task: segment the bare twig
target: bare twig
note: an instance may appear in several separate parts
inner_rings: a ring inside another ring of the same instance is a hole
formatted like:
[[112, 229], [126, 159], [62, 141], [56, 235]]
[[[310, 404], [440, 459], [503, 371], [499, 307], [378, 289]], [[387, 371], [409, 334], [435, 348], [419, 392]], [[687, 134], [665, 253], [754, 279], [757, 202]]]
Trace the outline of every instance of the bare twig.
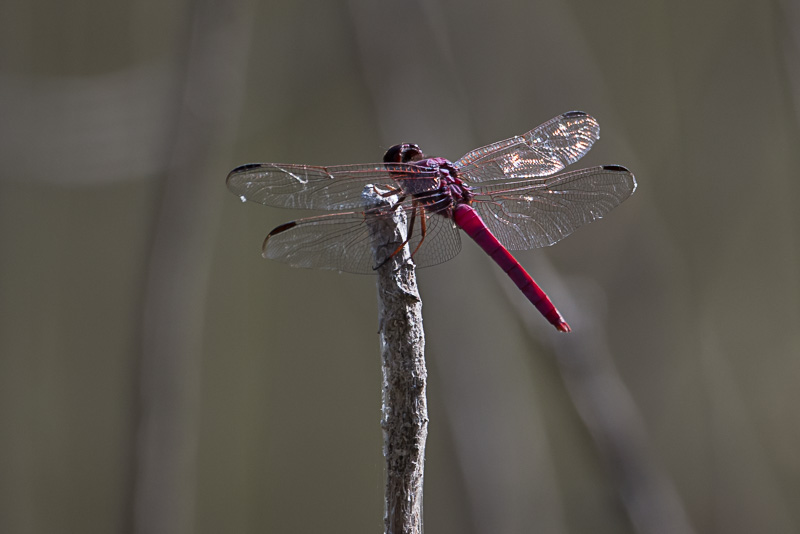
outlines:
[[[374, 255], [379, 265], [385, 262], [378, 270], [379, 329], [382, 358], [383, 379], [382, 396], [383, 400], [381, 425], [384, 433], [384, 455], [387, 467], [385, 494], [385, 534], [420, 534], [422, 530], [422, 509], [424, 456], [428, 421], [426, 395], [427, 372], [424, 359], [424, 335], [421, 313], [421, 302], [417, 287], [414, 266], [407, 246], [390, 258], [404, 240], [406, 233], [406, 219], [403, 210], [396, 210], [394, 218], [366, 218], [371, 230]], [[367, 207], [378, 210], [392, 204], [392, 198], [384, 198], [371, 187], [366, 187], [363, 194]]]

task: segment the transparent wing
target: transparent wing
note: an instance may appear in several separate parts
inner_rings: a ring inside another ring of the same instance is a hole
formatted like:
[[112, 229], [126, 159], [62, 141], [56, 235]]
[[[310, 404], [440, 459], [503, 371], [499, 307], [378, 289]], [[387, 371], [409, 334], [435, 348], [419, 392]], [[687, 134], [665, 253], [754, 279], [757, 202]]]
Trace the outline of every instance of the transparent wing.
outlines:
[[601, 218], [631, 195], [637, 186], [634, 175], [625, 167], [614, 165], [607, 165], [569, 172], [548, 178], [522, 180], [514, 182], [475, 188], [476, 197], [473, 206], [495, 236], [510, 250], [521, 250], [549, 246], [564, 238], [582, 225]]
[[243, 165], [233, 170], [228, 176], [226, 182], [229, 189], [242, 199], [276, 207], [340, 211], [363, 208], [362, 191], [366, 185], [371, 184], [387, 189], [401, 189], [409, 194], [435, 190], [439, 184], [437, 171], [424, 167], [408, 164], [384, 163], [348, 165], [326, 167], [285, 164], [264, 163]]
[[[396, 250], [398, 244], [387, 244], [379, 249], [382, 256], [376, 261], [373, 255], [371, 234], [365, 212], [346, 212], [301, 219], [277, 227], [264, 239], [263, 256], [295, 267], [325, 269], [362, 274], [369, 274]], [[413, 259], [418, 268], [441, 263], [455, 256], [460, 250], [460, 236], [450, 221], [439, 215], [424, 215], [418, 208], [409, 245], [411, 253], [416, 250]], [[406, 211], [407, 221], [411, 219], [411, 209], [406, 206], [396, 208]], [[424, 242], [422, 223], [423, 215], [426, 220]], [[377, 216], [393, 217], [391, 213], [386, 214]], [[422, 240], [422, 245], [417, 249]]]
[[410, 252], [414, 253], [413, 260], [418, 268], [440, 264], [453, 258], [460, 252], [461, 248], [460, 232], [451, 219], [430, 211], [426, 209], [425, 216], [426, 227], [423, 231], [420, 215], [417, 215], [409, 244]]
[[581, 111], [571, 111], [554, 118], [521, 136], [516, 136], [469, 152], [454, 164], [459, 170], [461, 177], [472, 182], [484, 182], [512, 178], [525, 178], [547, 176], [563, 170], [566, 166], [576, 161], [588, 152], [595, 141], [599, 139], [599, 125], [594, 118]]

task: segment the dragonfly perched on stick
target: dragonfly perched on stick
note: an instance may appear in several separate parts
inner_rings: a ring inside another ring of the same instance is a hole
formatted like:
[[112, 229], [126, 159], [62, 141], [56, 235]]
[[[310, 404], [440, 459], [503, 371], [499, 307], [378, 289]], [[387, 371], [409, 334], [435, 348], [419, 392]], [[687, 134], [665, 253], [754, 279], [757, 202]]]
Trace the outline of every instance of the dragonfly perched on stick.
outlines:
[[[442, 158], [425, 156], [417, 145], [406, 143], [390, 147], [381, 163], [332, 166], [327, 167], [270, 163], [248, 164], [235, 168], [227, 178], [227, 187], [242, 199], [278, 207], [334, 211], [334, 213], [301, 219], [278, 226], [268, 234], [263, 245], [263, 256], [298, 267], [330, 269], [356, 273], [372, 273], [407, 245], [418, 268], [445, 262], [460, 252], [459, 228], [465, 231], [507, 274], [547, 320], [563, 333], [572, 330], [550, 300], [509, 251], [551, 246], [582, 225], [602, 217], [632, 194], [637, 187], [633, 173], [620, 165], [606, 165], [565, 172], [560, 172], [586, 154], [599, 136], [598, 121], [584, 112], [572, 111], [556, 117], [526, 133], [473, 150], [454, 162]], [[367, 217], [393, 217], [402, 209], [408, 222], [406, 241], [377, 261], [371, 251]], [[367, 185], [394, 199], [392, 205], [382, 210], [365, 209], [362, 191]]]

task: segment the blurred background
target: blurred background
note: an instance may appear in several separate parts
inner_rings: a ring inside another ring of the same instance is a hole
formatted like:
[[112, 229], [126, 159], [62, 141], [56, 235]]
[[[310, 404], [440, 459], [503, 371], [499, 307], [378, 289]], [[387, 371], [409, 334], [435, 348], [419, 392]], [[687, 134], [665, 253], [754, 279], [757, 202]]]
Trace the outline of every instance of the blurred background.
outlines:
[[418, 272], [426, 327], [430, 414], [424, 514], [428, 533], [800, 533], [800, 283], [800, 141], [800, 5], [794, 1], [717, 0], [663, 2], [567, 0], [470, 2], [377, 0], [269, 2], [206, 0], [190, 2], [5, 0], [0, 7], [0, 525], [2, 533], [380, 532], [383, 527], [379, 349], [373, 277], [292, 269], [260, 258], [260, 243], [271, 228], [303, 214], [239, 202], [225, 187], [226, 173], [239, 164], [257, 161], [333, 164], [379, 161], [387, 147], [403, 141], [419, 143], [428, 154], [455, 159], [473, 148], [524, 132], [567, 110], [582, 109], [600, 120], [602, 138], [576, 167], [623, 163], [638, 176], [638, 191], [604, 220], [581, 229], [555, 247], [517, 254], [574, 328], [570, 336], [556, 333], [472, 241], [454, 261]]

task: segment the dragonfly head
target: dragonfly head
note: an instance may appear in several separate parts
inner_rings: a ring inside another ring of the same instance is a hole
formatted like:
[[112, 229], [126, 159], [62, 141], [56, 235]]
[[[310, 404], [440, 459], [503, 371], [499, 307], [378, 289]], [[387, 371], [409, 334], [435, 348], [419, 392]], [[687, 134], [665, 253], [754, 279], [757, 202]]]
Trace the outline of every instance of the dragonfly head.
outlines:
[[402, 143], [394, 146], [387, 150], [384, 156], [383, 161], [386, 163], [408, 163], [425, 159], [425, 157], [418, 145], [409, 143]]

